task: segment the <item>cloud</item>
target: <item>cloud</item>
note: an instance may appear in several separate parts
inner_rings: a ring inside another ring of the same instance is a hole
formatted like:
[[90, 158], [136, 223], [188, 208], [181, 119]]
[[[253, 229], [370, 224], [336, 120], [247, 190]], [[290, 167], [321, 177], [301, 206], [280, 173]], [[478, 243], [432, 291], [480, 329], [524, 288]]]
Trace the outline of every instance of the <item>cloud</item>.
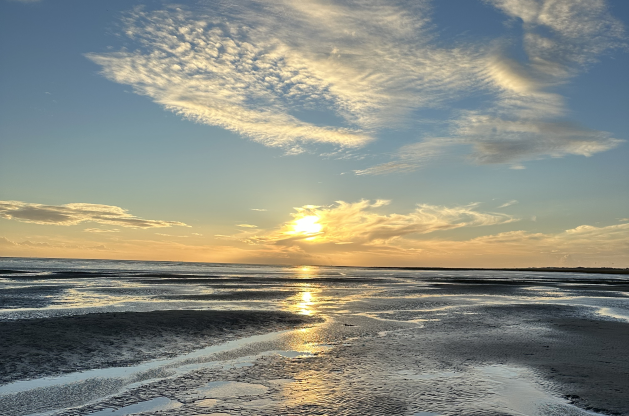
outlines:
[[396, 172], [408, 172], [416, 170], [421, 167], [442, 156], [445, 152], [447, 147], [457, 144], [457, 141], [447, 138], [436, 138], [404, 146], [395, 153], [396, 160], [361, 170], [353, 171], [358, 175], [375, 175], [386, 174]]
[[590, 64], [595, 62], [599, 55], [611, 49], [626, 45], [623, 24], [609, 14], [605, 0], [485, 0], [511, 17], [521, 19], [524, 34], [522, 40], [526, 59], [519, 61], [511, 58], [510, 45], [504, 41], [496, 43], [494, 49], [476, 61], [474, 65], [483, 67], [477, 86], [493, 95], [493, 103], [482, 110], [462, 111], [451, 121], [449, 134], [444, 137], [427, 137], [415, 145], [405, 146], [393, 155], [393, 161], [358, 171], [357, 174], [380, 174], [417, 169], [452, 150], [454, 146], [471, 148], [470, 160], [480, 164], [509, 164], [516, 169], [523, 169], [522, 162], [550, 157], [556, 158], [571, 155], [588, 156], [614, 148], [623, 142], [607, 132], [592, 130], [565, 119], [568, 112], [563, 97], [555, 92], [557, 86], [565, 84]]
[[40, 247], [53, 247], [54, 245], [47, 242], [32, 242], [28, 240], [25, 240], [25, 241], [18, 243], [14, 243], [17, 245], [23, 246]]
[[499, 206], [498, 208], [505, 208], [513, 205], [518, 203], [518, 201], [516, 200], [511, 200]]
[[[380, 265], [396, 266], [411, 265], [458, 267], [505, 267], [560, 266], [570, 257], [572, 265], [629, 267], [629, 222], [599, 227], [583, 225], [556, 233], [544, 233], [521, 230], [498, 232], [483, 235], [482, 227], [515, 225], [519, 218], [507, 214], [480, 211], [477, 204], [449, 207], [420, 204], [412, 211], [405, 213], [383, 213], [390, 204], [387, 200], [371, 201], [363, 200], [355, 203], [338, 202], [329, 206], [308, 205], [296, 208], [291, 220], [273, 229], [248, 229], [234, 235], [219, 235], [215, 237], [236, 245], [245, 243], [249, 254], [242, 259], [254, 262], [287, 262], [297, 264]], [[475, 228], [474, 233], [481, 236], [461, 239], [443, 231]], [[486, 230], [497, 230], [493, 227]]]
[[477, 114], [471, 114], [458, 121], [459, 143], [471, 145], [473, 149], [471, 158], [480, 164], [512, 163], [517, 165], [522, 161], [539, 159], [545, 156], [560, 157], [570, 154], [588, 156], [616, 147], [624, 141], [611, 137], [609, 133], [587, 129], [574, 123], [551, 121], [539, 119], [506, 119]]
[[246, 224], [239, 224], [236, 226], [244, 228], [257, 228], [257, 226], [256, 225]]
[[82, 203], [74, 203], [62, 205], [46, 205], [15, 201], [0, 201], [0, 218], [14, 220], [22, 222], [49, 225], [74, 225], [84, 222], [92, 222], [129, 228], [158, 228], [176, 226], [188, 226], [181, 222], [143, 219], [130, 214], [124, 209], [119, 207], [106, 205]]
[[[279, 264], [323, 264], [373, 266], [509, 267], [564, 266], [568, 260], [572, 266], [599, 267], [603, 266], [629, 267], [629, 222], [602, 226], [581, 225], [555, 233], [542, 233], [523, 230], [499, 231], [496, 227], [482, 228], [486, 225], [513, 227], [515, 217], [479, 212], [473, 207], [418, 207], [410, 213], [385, 215], [377, 212], [387, 206], [361, 201], [341, 208], [341, 203], [326, 207], [306, 206], [296, 210], [292, 220], [274, 230], [244, 230], [237, 235], [220, 237], [226, 243], [221, 245], [205, 245], [185, 244], [191, 239], [119, 240], [108, 242], [105, 250], [97, 244], [79, 241], [40, 241], [38, 237], [19, 242], [0, 236], [0, 245], [6, 255], [19, 256], [109, 258], [157, 260], [166, 258], [182, 261], [196, 261]], [[295, 222], [313, 214], [324, 214], [329, 211], [329, 218], [316, 220], [322, 224], [321, 232], [286, 234], [294, 231]], [[350, 220], [346, 228], [336, 232], [329, 230], [333, 224], [342, 223], [341, 216]], [[468, 228], [465, 234], [442, 233], [438, 231]], [[472, 232], [471, 227], [476, 227], [473, 233], [481, 236], [460, 238]], [[361, 231], [356, 223], [362, 223], [365, 229]]]
[[517, 251], [540, 252], [560, 256], [572, 255], [571, 257], [577, 256], [601, 257], [622, 254], [626, 259], [629, 248], [629, 224], [617, 224], [601, 227], [583, 225], [554, 234], [534, 233], [523, 231], [516, 231], [475, 238], [469, 241], [471, 250], [476, 246], [484, 246], [485, 252], [491, 247], [501, 246], [507, 251]]
[[83, 230], [86, 232], [95, 233], [116, 233], [121, 231], [118, 229], [108, 229], [92, 228], [88, 228]]
[[[137, 8], [125, 18], [125, 33], [137, 49], [108, 53], [91, 53], [86, 56], [102, 67], [102, 74], [114, 82], [131, 85], [136, 93], [147, 96], [167, 109], [195, 121], [228, 129], [266, 145], [282, 147], [291, 152], [301, 152], [301, 145], [309, 143], [326, 143], [345, 148], [362, 146], [373, 140], [378, 128], [407, 123], [413, 110], [422, 107], [434, 107], [460, 92], [471, 88], [483, 69], [477, 61], [481, 48], [470, 46], [445, 48], [432, 45], [434, 36], [429, 20], [430, 6], [428, 1], [346, 1], [332, 2], [317, 0], [289, 1], [251, 0], [232, 5], [219, 1], [192, 9], [175, 7], [154, 11]], [[299, 119], [300, 112], [310, 110], [329, 111], [344, 121], [345, 127], [315, 125]]]
[[0, 237], [0, 246], [14, 246], [18, 244], [10, 240], [5, 237]]
[[262, 212], [266, 212], [267, 210], [268, 209], [263, 209], [253, 208], [250, 210], [255, 211]]
[[388, 205], [390, 201], [380, 200], [374, 202], [363, 200], [353, 203], [338, 201], [335, 205], [325, 207], [309, 205], [295, 208], [296, 213], [292, 214], [293, 220], [281, 226], [279, 230], [271, 231], [244, 231], [234, 236], [220, 236], [247, 242], [251, 244], [325, 244], [329, 243], [342, 244], [380, 245], [389, 244], [397, 239], [414, 235], [419, 235], [465, 227], [474, 227], [503, 224], [518, 220], [510, 215], [498, 213], [482, 213], [475, 210], [478, 204], [456, 207], [448, 207], [419, 204], [415, 210], [407, 214], [382, 214], [374, 211], [378, 208]]
[[[524, 45], [536, 69], [551, 75], [558, 74], [562, 76], [571, 70], [569, 65], [573, 63], [585, 63], [593, 61], [596, 55], [611, 47], [618, 46], [624, 34], [622, 23], [610, 15], [605, 0], [484, 0], [512, 17], [522, 19], [525, 32]], [[563, 70], [558, 68], [564, 66]]]
[[[417, 119], [418, 110], [433, 108], [452, 110], [448, 131], [397, 151], [393, 161], [355, 172], [362, 175], [414, 170], [460, 147], [471, 148], [471, 161], [482, 164], [510, 164], [517, 168], [524, 161], [569, 155], [590, 155], [613, 148], [622, 142], [609, 133], [596, 131], [566, 121], [565, 99], [554, 90], [567, 82], [606, 51], [624, 45], [624, 26], [610, 15], [604, 0], [484, 0], [511, 19], [522, 19], [522, 39], [513, 43], [506, 36], [489, 41], [460, 41], [449, 45], [439, 38], [439, 31], [431, 20], [431, 3], [427, 0], [300, 0], [246, 0], [234, 3], [215, 0], [188, 7], [173, 5], [157, 11], [138, 6], [123, 18], [123, 32], [131, 47], [115, 52], [91, 53], [86, 56], [101, 67], [101, 73], [111, 81], [132, 86], [134, 93], [146, 96], [166, 109], [194, 121], [230, 130], [267, 146], [283, 148], [289, 155], [303, 152], [312, 144], [327, 144], [345, 152], [368, 145], [386, 128], [422, 130], [422, 120]], [[486, 96], [490, 102], [481, 110], [455, 108], [457, 101], [473, 94]], [[328, 113], [340, 121], [334, 125], [321, 125], [308, 122], [304, 114], [312, 110]], [[515, 48], [521, 44], [526, 59], [514, 59], [521, 51]]]
[[38, 249], [60, 249], [73, 250], [77, 249], [84, 250], [107, 250], [108, 248], [104, 245], [90, 246], [71, 244], [60, 242], [34, 242], [29, 240], [25, 240], [21, 242], [16, 242], [0, 236], [0, 245], [10, 249], [21, 248], [25, 248], [29, 250]]
[[309, 58], [301, 54], [284, 39], [268, 36], [272, 28], [263, 19], [279, 18], [271, 11], [257, 17], [253, 9], [257, 4], [253, 2], [236, 11], [220, 3], [204, 11], [199, 9], [192, 11], [176, 8], [147, 13], [140, 8], [129, 14], [126, 20], [126, 34], [141, 45], [142, 50], [100, 54], [88, 54], [89, 58], [101, 66], [106, 77], [116, 82], [133, 86], [136, 93], [148, 96], [169, 110], [195, 121], [228, 129], [269, 146], [283, 147], [293, 153], [301, 151], [300, 142], [328, 143], [344, 147], [361, 146], [372, 140], [372, 136], [356, 126], [352, 127], [320, 126], [300, 120], [289, 111], [298, 102], [302, 108], [314, 107], [333, 98], [327, 82], [311, 70]]

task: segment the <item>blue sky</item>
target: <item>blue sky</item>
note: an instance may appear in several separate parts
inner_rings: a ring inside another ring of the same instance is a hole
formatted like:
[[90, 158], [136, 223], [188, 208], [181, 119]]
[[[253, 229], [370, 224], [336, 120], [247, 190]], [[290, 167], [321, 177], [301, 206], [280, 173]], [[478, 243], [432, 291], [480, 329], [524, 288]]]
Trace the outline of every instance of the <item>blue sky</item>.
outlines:
[[627, 29], [629, 4], [620, 0], [478, 0], [416, 1], [192, 2], [5, 0], [0, 3], [0, 92], [0, 252], [5, 255], [315, 264], [481, 266], [600, 265], [629, 267], [628, 77]]

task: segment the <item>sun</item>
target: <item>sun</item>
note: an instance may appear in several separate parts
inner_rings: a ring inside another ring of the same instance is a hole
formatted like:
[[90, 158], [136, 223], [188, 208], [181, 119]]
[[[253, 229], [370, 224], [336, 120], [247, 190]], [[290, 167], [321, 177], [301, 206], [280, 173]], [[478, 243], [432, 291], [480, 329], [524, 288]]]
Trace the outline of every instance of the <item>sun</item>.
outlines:
[[320, 232], [322, 228], [322, 225], [318, 223], [320, 217], [314, 216], [308, 216], [295, 220], [292, 226], [295, 233], [304, 234], [315, 234]]

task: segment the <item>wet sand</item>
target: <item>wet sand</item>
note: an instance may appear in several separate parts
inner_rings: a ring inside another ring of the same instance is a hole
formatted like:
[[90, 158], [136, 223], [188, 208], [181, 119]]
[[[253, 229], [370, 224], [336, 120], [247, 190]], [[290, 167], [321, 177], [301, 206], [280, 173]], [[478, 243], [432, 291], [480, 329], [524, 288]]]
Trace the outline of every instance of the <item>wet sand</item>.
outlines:
[[[592, 413], [580, 412], [578, 408], [609, 415], [628, 415], [629, 409], [626, 393], [629, 383], [629, 364], [626, 358], [627, 324], [619, 322], [605, 322], [575, 317], [571, 307], [556, 311], [522, 304], [522, 306], [487, 308], [477, 314], [426, 323], [420, 330], [413, 324], [391, 323], [360, 316], [346, 317], [340, 322], [329, 324], [315, 338], [328, 344], [331, 348], [322, 352], [297, 358], [273, 354], [256, 358], [251, 365], [196, 370], [178, 378], [154, 382], [95, 404], [59, 413], [64, 416], [83, 415], [105, 409], [116, 409], [166, 397], [179, 407], [162, 411], [160, 415], [203, 415], [212, 414], [243, 415], [479, 415], [487, 416], [528, 415], [584, 416]], [[558, 397], [557, 403], [548, 403], [537, 413], [534, 404], [511, 404], [508, 412], [495, 397], [497, 388], [504, 388], [503, 395], [513, 400], [547, 398], [541, 392]], [[232, 395], [210, 390], [203, 393], [213, 383], [240, 383], [241, 387], [262, 386], [255, 394], [245, 394], [237, 389]], [[255, 354], [255, 350], [246, 352], [235, 351], [216, 357], [226, 362], [239, 356]], [[548, 319], [550, 311], [557, 317]], [[262, 345], [261, 350], [274, 348]]]
[[424, 357], [447, 362], [453, 368], [466, 369], [494, 364], [531, 368], [557, 393], [582, 408], [608, 414], [629, 415], [629, 400], [626, 393], [629, 387], [629, 324], [625, 322], [602, 321], [583, 314], [577, 307], [565, 306], [518, 304], [506, 306], [489, 306], [481, 308], [477, 313], [439, 321], [438, 325], [425, 325], [423, 336], [412, 340], [414, 344], [410, 349], [407, 342], [394, 343], [388, 347], [389, 352], [403, 354], [408, 350], [419, 349]]
[[[179, 276], [174, 274], [122, 276], [120, 285], [103, 287], [92, 283], [84, 287], [63, 275], [59, 281], [90, 293], [134, 299], [129, 303], [162, 308], [174, 304], [203, 310], [157, 310], [146, 312], [114, 312], [83, 311], [77, 315], [0, 321], [0, 356], [0, 408], [15, 416], [56, 409], [56, 416], [127, 414], [141, 410], [145, 415], [442, 415], [532, 415], [547, 416], [629, 415], [629, 358], [629, 281], [622, 275], [515, 273], [418, 272], [395, 269], [344, 276], [333, 270], [304, 273], [298, 270], [285, 276]], [[196, 358], [169, 362], [167, 372], [154, 370], [151, 376], [95, 375], [92, 379], [53, 382], [48, 388], [6, 383], [93, 368], [136, 365], [153, 358], [174, 357], [209, 345], [226, 345]], [[54, 278], [40, 279], [43, 293], [53, 286]], [[265, 338], [247, 337], [279, 330]], [[230, 346], [224, 342], [237, 339], [244, 341]]]
[[29, 378], [56, 375], [89, 369], [126, 366], [152, 359], [171, 357], [227, 341], [235, 337], [246, 337], [317, 322], [321, 319], [283, 312], [259, 311], [222, 311], [168, 310], [166, 311], [106, 313], [0, 322], [0, 384]]

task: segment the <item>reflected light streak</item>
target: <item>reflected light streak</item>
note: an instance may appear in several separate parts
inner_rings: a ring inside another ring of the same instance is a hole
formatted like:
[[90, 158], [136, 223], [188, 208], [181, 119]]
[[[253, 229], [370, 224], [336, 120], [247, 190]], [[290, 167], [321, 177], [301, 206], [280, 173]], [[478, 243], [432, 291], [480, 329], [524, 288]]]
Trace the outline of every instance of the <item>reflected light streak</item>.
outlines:
[[297, 278], [306, 279], [307, 279], [311, 278], [317, 275], [318, 269], [317, 267], [313, 266], [301, 266], [297, 268]]
[[[317, 296], [318, 290], [309, 283], [298, 284], [300, 292], [286, 301], [285, 306], [286, 309], [294, 313], [311, 316], [317, 313], [320, 300]], [[300, 274], [297, 275], [302, 278], [307, 279], [311, 277], [312, 268], [306, 266], [298, 269]], [[300, 273], [306, 273], [305, 276]]]
[[304, 315], [312, 315], [314, 312], [313, 307], [315, 304], [314, 298], [311, 292], [301, 292], [301, 302], [297, 304], [299, 311], [298, 313]]
[[[289, 348], [292, 350], [315, 355], [323, 352], [332, 347], [325, 342], [328, 340], [326, 327], [329, 325], [329, 322], [323, 322], [310, 326], [301, 328], [292, 332], [288, 341]], [[290, 305], [289, 310], [296, 313], [311, 315], [318, 313], [317, 307], [320, 302], [317, 298], [316, 294], [312, 292], [303, 292], [297, 295], [298, 302]]]
[[72, 288], [65, 291], [53, 305], [49, 306], [50, 309], [65, 308], [86, 308], [108, 306], [124, 302], [137, 302], [145, 300], [144, 298], [136, 296], [124, 295], [112, 295], [84, 290], [79, 290]]

